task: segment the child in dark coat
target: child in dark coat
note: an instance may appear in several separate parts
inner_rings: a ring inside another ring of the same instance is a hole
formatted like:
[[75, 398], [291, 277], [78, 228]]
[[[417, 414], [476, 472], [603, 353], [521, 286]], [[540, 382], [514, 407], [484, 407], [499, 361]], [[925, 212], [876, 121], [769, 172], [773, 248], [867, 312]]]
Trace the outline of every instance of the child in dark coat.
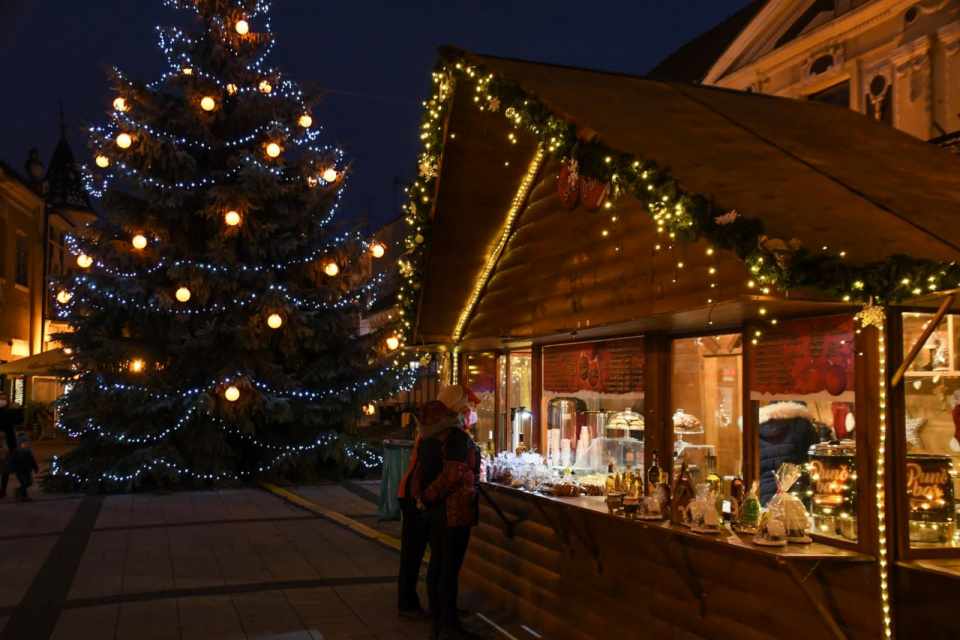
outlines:
[[38, 472], [39, 468], [32, 451], [30, 437], [22, 433], [17, 440], [17, 448], [8, 453], [6, 463], [8, 472], [15, 474], [20, 484], [17, 493], [18, 499], [23, 502], [32, 501], [26, 492], [33, 483], [32, 472]]

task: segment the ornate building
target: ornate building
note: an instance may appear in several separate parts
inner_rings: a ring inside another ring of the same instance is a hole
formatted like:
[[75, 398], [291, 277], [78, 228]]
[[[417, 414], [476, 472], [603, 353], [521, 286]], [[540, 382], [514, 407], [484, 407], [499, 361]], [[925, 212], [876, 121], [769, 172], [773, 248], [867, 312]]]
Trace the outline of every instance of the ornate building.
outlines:
[[916, 136], [957, 150], [960, 132], [960, 0], [757, 0], [666, 58], [649, 73], [653, 76], [845, 106]]

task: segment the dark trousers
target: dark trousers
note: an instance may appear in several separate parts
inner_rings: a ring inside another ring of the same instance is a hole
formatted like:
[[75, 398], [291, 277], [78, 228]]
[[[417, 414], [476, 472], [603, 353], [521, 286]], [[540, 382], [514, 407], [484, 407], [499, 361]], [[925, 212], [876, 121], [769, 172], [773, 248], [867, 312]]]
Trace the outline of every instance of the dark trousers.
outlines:
[[400, 559], [400, 566], [398, 578], [398, 609], [402, 611], [410, 611], [420, 609], [421, 605], [417, 592], [417, 588], [420, 570], [429, 538], [429, 530], [423, 522], [422, 514], [412, 499], [406, 498], [400, 500], [402, 520]]
[[[4, 430], [4, 433], [8, 449], [6, 454], [9, 458], [10, 453], [14, 451], [17, 447], [17, 435], [15, 429], [12, 428]], [[5, 493], [8, 485], [10, 473], [5, 461], [0, 461], [0, 467], [2, 467], [4, 471], [0, 477], [0, 493]]]
[[429, 600], [429, 612], [432, 617], [441, 619], [444, 627], [459, 627], [457, 599], [458, 589], [458, 579], [470, 538], [471, 528], [445, 525], [435, 525], [430, 527], [431, 558], [427, 575], [427, 588]]

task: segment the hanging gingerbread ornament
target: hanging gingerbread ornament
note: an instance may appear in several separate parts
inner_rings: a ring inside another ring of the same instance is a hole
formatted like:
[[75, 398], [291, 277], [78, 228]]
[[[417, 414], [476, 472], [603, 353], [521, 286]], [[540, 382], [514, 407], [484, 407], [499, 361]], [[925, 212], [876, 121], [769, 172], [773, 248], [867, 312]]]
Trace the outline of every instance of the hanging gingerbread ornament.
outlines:
[[570, 160], [561, 167], [558, 179], [557, 187], [560, 204], [563, 209], [570, 211], [576, 208], [578, 204], [580, 196], [578, 164], [576, 160]]
[[582, 204], [587, 211], [594, 212], [600, 209], [606, 201], [610, 192], [610, 183], [601, 181], [594, 178], [586, 178], [581, 175], [580, 182], [580, 199]]

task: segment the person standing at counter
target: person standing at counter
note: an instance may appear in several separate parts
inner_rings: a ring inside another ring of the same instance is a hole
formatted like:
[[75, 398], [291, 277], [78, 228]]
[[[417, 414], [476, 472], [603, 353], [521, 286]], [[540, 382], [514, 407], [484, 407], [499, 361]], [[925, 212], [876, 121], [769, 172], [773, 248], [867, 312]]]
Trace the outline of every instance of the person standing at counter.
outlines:
[[458, 384], [441, 389], [436, 401], [425, 404], [421, 412], [420, 440], [417, 447], [419, 503], [424, 512], [423, 518], [430, 528], [431, 561], [428, 569], [427, 582], [430, 616], [440, 620], [434, 635], [442, 640], [471, 640], [481, 637], [464, 628], [459, 621], [457, 603], [459, 573], [468, 547], [471, 530], [479, 521], [479, 486], [480, 454], [473, 440], [465, 430], [465, 410], [470, 400], [467, 390]]
[[[759, 445], [760, 499], [761, 505], [766, 505], [777, 491], [777, 483], [773, 472], [777, 471], [782, 463], [787, 462], [802, 465], [808, 461], [810, 447], [820, 441], [817, 431], [813, 424], [813, 414], [804, 402], [775, 402], [759, 409]], [[802, 492], [802, 487], [795, 485], [795, 489]]]
[[[24, 423], [24, 416], [23, 409], [17, 405], [10, 403], [8, 395], [4, 392], [0, 392], [0, 429], [2, 429], [6, 444], [8, 449], [8, 453], [14, 452], [17, 448], [17, 440], [16, 425]], [[0, 498], [5, 497], [10, 475], [10, 469], [4, 468], [2, 476], [0, 476]]]

